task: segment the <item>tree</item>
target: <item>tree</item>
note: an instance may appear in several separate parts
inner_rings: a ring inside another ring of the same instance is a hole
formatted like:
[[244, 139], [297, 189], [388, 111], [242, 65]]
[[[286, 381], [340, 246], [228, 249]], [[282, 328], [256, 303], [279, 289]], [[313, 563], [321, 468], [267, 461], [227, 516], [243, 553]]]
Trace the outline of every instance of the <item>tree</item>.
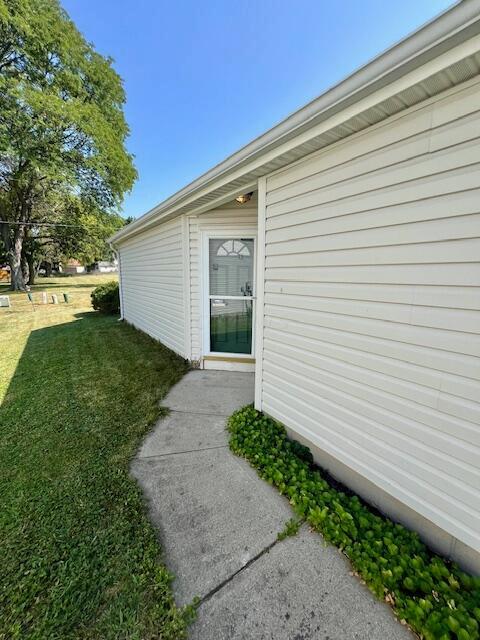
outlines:
[[101, 260], [110, 260], [113, 252], [106, 242], [109, 237], [125, 225], [125, 221], [120, 215], [96, 209], [89, 203], [85, 204], [78, 199], [72, 198], [67, 213], [63, 218], [65, 224], [74, 224], [75, 226], [56, 227], [52, 234], [62, 256], [67, 259], [74, 258], [86, 265]]
[[49, 226], [42, 226], [30, 227], [24, 240], [23, 253], [24, 262], [28, 271], [28, 285], [34, 284], [36, 275], [39, 267], [42, 262], [47, 265], [74, 258], [87, 265], [102, 260], [112, 260], [112, 251], [107, 242], [108, 238], [125, 225], [125, 220], [118, 214], [93, 208], [92, 203], [84, 203], [76, 196], [69, 195], [56, 207], [50, 204], [48, 217]]
[[88, 44], [56, 0], [0, 0], [0, 206], [1, 232], [11, 269], [12, 289], [24, 289], [25, 284], [22, 272], [22, 251], [30, 224], [45, 215], [45, 203], [54, 194], [69, 195], [95, 214], [112, 212], [119, 207], [125, 193], [130, 190], [136, 177], [132, 156], [124, 149], [128, 130], [123, 111], [125, 96], [121, 80], [112, 67], [112, 60], [99, 54]]

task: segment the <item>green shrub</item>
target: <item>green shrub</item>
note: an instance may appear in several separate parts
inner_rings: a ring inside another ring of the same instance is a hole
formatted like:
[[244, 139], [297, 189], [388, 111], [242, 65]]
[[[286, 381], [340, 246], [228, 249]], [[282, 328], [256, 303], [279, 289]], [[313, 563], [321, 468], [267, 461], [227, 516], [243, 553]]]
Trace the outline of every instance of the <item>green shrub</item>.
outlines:
[[229, 420], [230, 447], [233, 452], [246, 458], [261, 476], [288, 498], [298, 517], [304, 519], [327, 540], [341, 549], [349, 558], [354, 568], [376, 596], [391, 603], [399, 618], [404, 620], [425, 640], [475, 640], [479, 639], [480, 607], [480, 578], [471, 576], [460, 570], [458, 566], [430, 552], [417, 534], [375, 513], [355, 495], [349, 495], [332, 487], [313, 464], [311, 454], [307, 448], [289, 439], [283, 426], [249, 406], [233, 414]]
[[120, 312], [119, 284], [115, 281], [110, 281], [95, 288], [91, 294], [92, 305], [95, 310], [98, 310], [103, 313], [116, 314]]

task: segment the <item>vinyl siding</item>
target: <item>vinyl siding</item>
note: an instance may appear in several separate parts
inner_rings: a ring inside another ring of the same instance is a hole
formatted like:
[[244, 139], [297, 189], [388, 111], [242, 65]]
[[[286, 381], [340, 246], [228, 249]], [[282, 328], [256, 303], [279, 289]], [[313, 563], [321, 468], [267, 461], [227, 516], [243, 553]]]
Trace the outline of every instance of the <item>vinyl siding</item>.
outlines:
[[266, 194], [264, 301], [261, 406], [266, 412], [472, 548], [480, 552], [480, 84], [471, 82], [418, 106], [267, 177]]
[[184, 255], [185, 242], [182, 232], [183, 226], [182, 217], [159, 225], [122, 243], [119, 247], [121, 270], [123, 313], [125, 320], [181, 355], [185, 355]]
[[257, 228], [257, 209], [254, 199], [246, 205], [236, 206], [224, 206], [210, 211], [204, 214], [197, 216], [188, 217], [190, 280], [190, 292], [191, 316], [190, 320], [191, 326], [191, 353], [192, 360], [200, 360], [203, 355], [202, 342], [202, 306], [201, 297], [202, 285], [201, 280], [202, 276], [201, 253], [201, 236], [202, 230], [207, 230], [217, 229], [228, 232], [228, 230], [237, 231], [242, 228]]

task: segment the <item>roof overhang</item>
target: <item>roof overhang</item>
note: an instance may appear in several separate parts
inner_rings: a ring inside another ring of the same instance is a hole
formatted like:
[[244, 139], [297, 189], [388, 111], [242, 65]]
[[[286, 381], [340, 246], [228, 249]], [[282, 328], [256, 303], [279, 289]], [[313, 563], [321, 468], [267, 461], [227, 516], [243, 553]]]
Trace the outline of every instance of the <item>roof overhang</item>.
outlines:
[[163, 221], [184, 213], [198, 214], [225, 203], [240, 194], [255, 188], [258, 178], [271, 173], [311, 153], [370, 126], [480, 74], [480, 0], [463, 0], [392, 47], [220, 163], [111, 237], [109, 242], [117, 244]]

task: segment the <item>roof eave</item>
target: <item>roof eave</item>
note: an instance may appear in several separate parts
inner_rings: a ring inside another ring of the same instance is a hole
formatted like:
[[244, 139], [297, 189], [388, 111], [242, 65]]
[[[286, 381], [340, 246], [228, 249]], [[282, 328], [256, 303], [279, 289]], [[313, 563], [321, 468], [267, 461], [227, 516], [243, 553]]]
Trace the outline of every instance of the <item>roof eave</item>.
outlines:
[[375, 92], [445, 52], [480, 33], [480, 9], [478, 0], [465, 0], [458, 3], [365, 65], [306, 105], [199, 177], [112, 236], [109, 241], [115, 244], [174, 212], [176, 207], [210, 185], [214, 188], [215, 181], [225, 177], [262, 155], [275, 149], [287, 140], [312, 127], [322, 120], [339, 113], [353, 103]]

